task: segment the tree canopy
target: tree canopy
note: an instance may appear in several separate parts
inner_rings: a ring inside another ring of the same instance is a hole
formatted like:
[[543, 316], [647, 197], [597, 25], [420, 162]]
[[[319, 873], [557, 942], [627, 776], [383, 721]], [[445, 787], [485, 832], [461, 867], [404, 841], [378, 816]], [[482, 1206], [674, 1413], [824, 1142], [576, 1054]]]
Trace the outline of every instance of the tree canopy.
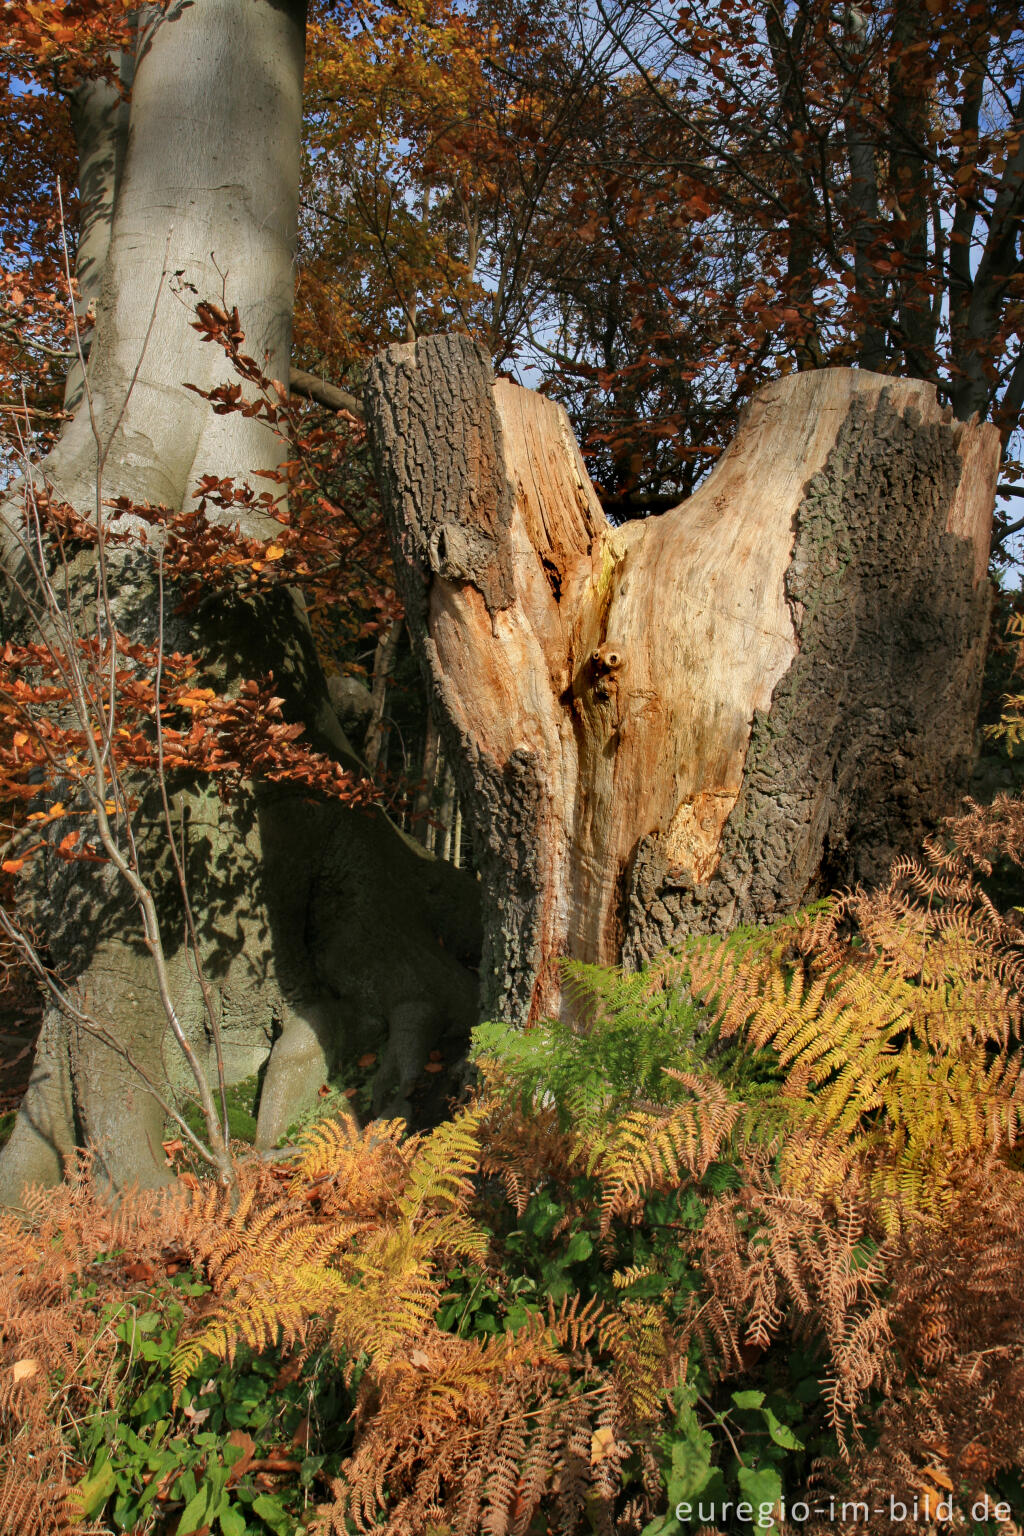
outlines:
[[[382, 348], [455, 332], [468, 341], [436, 354], [470, 359], [480, 423], [492, 417], [490, 371], [534, 386], [553, 402], [544, 431], [561, 441], [564, 406], [596, 495], [581, 572], [600, 546], [614, 563], [639, 540], [606, 533], [672, 509], [704, 484], [758, 390], [807, 376], [800, 409], [861, 391], [881, 440], [892, 399], [907, 407], [905, 445], [925, 426], [906, 475], [890, 475], [883, 450], [862, 459], [873, 520], [912, 507], [897, 531], [913, 553], [917, 513], [937, 549], [950, 530], [975, 544], [943, 578], [941, 552], [917, 596], [896, 589], [919, 578], [902, 555], [886, 603], [930, 615], [909, 646], [887, 646], [883, 691], [915, 688], [888, 668], [915, 651], [956, 651], [969, 673], [938, 755], [971, 735], [989, 597], [980, 590], [995, 438], [1007, 491], [1017, 494], [1016, 434], [1021, 410], [1022, 29], [1012, 6], [849, 5], [738, 0], [656, 7], [569, 0], [364, 0], [342, 7], [325, 0], [194, 0], [130, 9], [111, 1], [7, 0], [2, 54], [8, 177], [0, 210], [0, 401], [8, 475], [40, 464], [39, 541], [61, 562], [94, 539], [152, 588], [139, 609], [115, 605], [81, 651], [87, 667], [109, 666], [120, 719], [102, 724], [102, 764], [299, 788], [349, 806], [396, 801], [424, 844], [433, 800], [447, 798], [447, 846], [456, 843], [451, 741], [438, 756], [438, 709], [416, 688], [409, 742], [384, 697], [399, 660], [399, 589], [386, 543], [365, 418], [376, 418], [378, 471], [386, 435], [372, 367]], [[17, 875], [35, 851], [66, 860], [100, 859], [99, 845], [63, 822], [83, 785], [93, 726], [75, 709], [76, 662], [64, 671], [12, 628], [5, 635], [0, 788], [15, 810], [3, 867]], [[628, 593], [621, 575], [581, 587], [578, 617], [596, 661], [579, 667], [572, 638], [550, 708], [557, 723], [571, 705], [624, 736], [601, 660], [609, 605]], [[370, 677], [354, 750], [328, 698], [323, 669]], [[709, 788], [690, 749], [695, 794], [714, 800], [700, 871], [740, 791], [735, 772]], [[780, 500], [752, 515], [742, 493], [735, 528], [774, 527], [781, 581], [793, 530]], [[788, 576], [770, 600], [781, 625], [816, 621]], [[537, 589], [567, 622], [559, 550], [551, 547]], [[451, 570], [472, 588], [474, 561], [429, 545], [425, 570]], [[616, 949], [625, 867], [609, 873], [608, 945]], [[735, 743], [746, 743], [764, 678], [736, 706]], [[862, 371], [846, 395], [811, 376], [850, 365]], [[797, 454], [789, 486], [800, 518], [810, 459]], [[890, 709], [896, 779], [910, 761]], [[830, 514], [837, 540], [850, 512], [839, 487]], [[755, 553], [750, 588], [758, 614], [765, 564]], [[381, 750], [388, 728], [400, 742], [401, 764]], [[163, 582], [175, 589], [173, 619], [164, 627]], [[834, 448], [852, 452], [853, 416]], [[466, 483], [470, 506], [487, 500], [481, 484]], [[995, 557], [1014, 530], [1003, 516]], [[884, 389], [886, 375], [924, 390]], [[558, 474], [578, 478], [572, 449]]]
[[[740, 405], [764, 379], [791, 370], [850, 364], [932, 381], [962, 419], [976, 411], [999, 426], [1006, 447], [1005, 484], [1015, 489], [1019, 473], [1015, 435], [1024, 398], [1020, 233], [1024, 196], [1022, 35], [1017, 7], [1004, 3], [782, 4], [754, 0], [657, 6], [548, 0], [395, 2], [371, 0], [340, 8], [319, 0], [310, 10], [306, 69], [303, 190], [295, 327], [297, 368], [358, 395], [367, 360], [387, 341], [456, 328], [483, 342], [496, 364], [566, 403], [604, 502], [617, 518], [659, 510], [692, 489], [729, 438]], [[5, 4], [3, 151], [2, 399], [8, 426], [26, 400], [35, 429], [51, 429], [70, 348], [62, 240], [74, 262], [79, 230], [69, 113], [85, 78], [111, 72], [127, 12], [102, 0], [68, 6]]]

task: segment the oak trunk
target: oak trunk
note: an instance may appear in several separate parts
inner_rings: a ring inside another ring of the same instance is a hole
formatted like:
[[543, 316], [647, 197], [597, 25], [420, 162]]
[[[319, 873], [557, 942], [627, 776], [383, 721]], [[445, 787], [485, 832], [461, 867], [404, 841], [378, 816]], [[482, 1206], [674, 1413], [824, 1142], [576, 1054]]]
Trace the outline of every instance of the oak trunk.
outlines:
[[688, 934], [770, 921], [842, 883], [876, 880], [957, 804], [971, 765], [990, 610], [987, 560], [1000, 440], [994, 427], [954, 421], [928, 384], [838, 368], [792, 375], [763, 388], [745, 411], [732, 446], [693, 497], [662, 517], [613, 527], [603, 514], [562, 408], [492, 374], [480, 348], [454, 335], [390, 348], [374, 365], [365, 394], [403, 596], [481, 865], [485, 925], [481, 1005], [484, 1016], [524, 1022], [559, 1009], [559, 959], [637, 965]]

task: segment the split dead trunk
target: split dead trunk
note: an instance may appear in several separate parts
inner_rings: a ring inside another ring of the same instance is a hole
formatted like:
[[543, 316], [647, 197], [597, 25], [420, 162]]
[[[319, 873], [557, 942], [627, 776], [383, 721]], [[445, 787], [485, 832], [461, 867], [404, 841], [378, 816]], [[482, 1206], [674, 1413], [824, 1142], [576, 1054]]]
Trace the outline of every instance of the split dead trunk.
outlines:
[[986, 570], [1000, 439], [992, 426], [954, 421], [928, 384], [835, 368], [789, 376], [762, 389], [742, 417], [734, 443], [696, 494], [666, 516], [613, 528], [603, 515], [563, 410], [543, 397], [492, 377], [486, 355], [466, 337], [448, 336], [390, 348], [373, 367], [365, 394], [408, 622], [425, 667], [448, 760], [454, 765], [482, 876], [485, 919], [482, 1014], [522, 1022], [559, 1009], [559, 958], [635, 966], [689, 934], [769, 921], [846, 882], [875, 880], [955, 806], [970, 770], [991, 603]]

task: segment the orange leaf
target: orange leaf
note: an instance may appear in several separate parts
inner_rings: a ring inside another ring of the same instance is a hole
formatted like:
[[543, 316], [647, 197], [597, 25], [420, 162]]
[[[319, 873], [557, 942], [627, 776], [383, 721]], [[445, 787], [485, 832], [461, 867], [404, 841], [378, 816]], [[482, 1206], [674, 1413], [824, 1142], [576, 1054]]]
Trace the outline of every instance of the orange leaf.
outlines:
[[614, 1431], [610, 1427], [604, 1426], [595, 1431], [592, 1435], [591, 1446], [591, 1466], [596, 1466], [613, 1452], [616, 1443]]
[[227, 1481], [229, 1486], [236, 1482], [248, 1471], [254, 1460], [256, 1447], [253, 1438], [244, 1431], [236, 1429], [231, 1432], [228, 1437], [228, 1444], [239, 1447], [243, 1455], [231, 1465]]
[[144, 1260], [135, 1260], [125, 1266], [125, 1273], [127, 1278], [141, 1284], [151, 1284], [156, 1278], [156, 1271], [152, 1265]]

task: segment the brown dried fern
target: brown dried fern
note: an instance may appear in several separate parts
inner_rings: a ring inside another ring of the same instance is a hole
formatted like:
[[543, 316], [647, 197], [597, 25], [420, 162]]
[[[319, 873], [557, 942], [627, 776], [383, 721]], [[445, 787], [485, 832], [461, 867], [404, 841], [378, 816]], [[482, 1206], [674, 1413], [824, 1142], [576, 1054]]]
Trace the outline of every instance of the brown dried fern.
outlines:
[[[130, 1194], [114, 1208], [94, 1188], [88, 1157], [71, 1167], [64, 1185], [27, 1195], [25, 1213], [0, 1212], [0, 1531], [15, 1536], [85, 1536], [95, 1528], [82, 1520], [74, 1499], [74, 1483], [81, 1470], [72, 1463], [67, 1434], [73, 1421], [114, 1400], [124, 1366], [113, 1322], [102, 1316], [116, 1302], [126, 1311], [141, 1288], [135, 1274], [157, 1270], [165, 1253], [179, 1250], [203, 1219], [193, 1208], [193, 1193], [183, 1188]], [[96, 1293], [88, 1297], [79, 1281], [87, 1277]]]
[[782, 1181], [793, 1191], [822, 1196], [842, 1189], [856, 1167], [891, 1229], [919, 1214], [940, 1214], [949, 1202], [958, 1163], [1014, 1146], [1024, 1121], [1024, 1067], [1020, 1053], [1022, 960], [1015, 936], [961, 869], [951, 875], [906, 859], [897, 862], [888, 885], [870, 895], [860, 890], [832, 900], [826, 911], [788, 931], [793, 941], [789, 951], [761, 940], [748, 947], [705, 942], [690, 957], [693, 994], [715, 1008], [725, 1035], [742, 1031], [754, 1046], [774, 1049], [786, 1074], [783, 1100], [794, 1115], [781, 1152]]

